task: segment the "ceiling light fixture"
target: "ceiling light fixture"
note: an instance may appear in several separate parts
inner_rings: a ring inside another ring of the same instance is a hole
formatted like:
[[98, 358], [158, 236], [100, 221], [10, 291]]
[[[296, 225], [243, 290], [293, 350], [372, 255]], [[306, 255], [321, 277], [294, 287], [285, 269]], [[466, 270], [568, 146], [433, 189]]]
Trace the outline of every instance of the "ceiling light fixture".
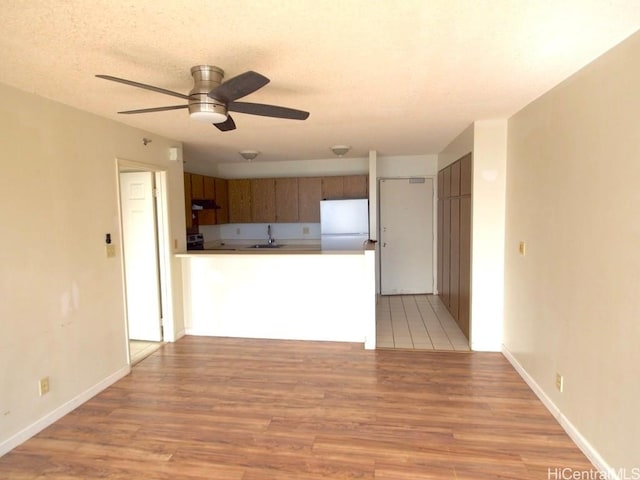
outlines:
[[250, 161], [254, 160], [258, 155], [260, 152], [253, 150], [244, 150], [239, 152], [239, 153], [245, 160]]
[[343, 157], [351, 148], [350, 146], [344, 145], [335, 145], [331, 147], [331, 151], [337, 156], [339, 157]]

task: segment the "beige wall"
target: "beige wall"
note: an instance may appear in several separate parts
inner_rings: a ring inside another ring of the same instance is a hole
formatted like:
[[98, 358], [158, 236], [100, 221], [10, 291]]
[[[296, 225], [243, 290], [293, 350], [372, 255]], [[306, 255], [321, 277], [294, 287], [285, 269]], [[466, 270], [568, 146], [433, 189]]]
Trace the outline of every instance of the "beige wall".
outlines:
[[[574, 428], [579, 441], [594, 451], [593, 459], [617, 468], [640, 467], [640, 411], [638, 404], [640, 393], [640, 193], [640, 34], [636, 34], [522, 110], [509, 120], [505, 272], [505, 314], [504, 347], [517, 361], [570, 428]], [[565, 377], [565, 393], [559, 393], [555, 387], [556, 371]], [[521, 240], [527, 241], [526, 256], [519, 256], [518, 245]]]
[[438, 156], [438, 171], [446, 167], [468, 153], [472, 152], [472, 210], [471, 275], [470, 346], [475, 351], [500, 351], [502, 347], [504, 277], [503, 272], [506, 164], [507, 120], [486, 120], [475, 122], [458, 135]]
[[[116, 157], [156, 165], [168, 170], [170, 237], [178, 239], [178, 249], [185, 249], [182, 180], [182, 163], [168, 161], [168, 147], [180, 144], [4, 86], [0, 84], [0, 130], [2, 134], [2, 173], [0, 177], [0, 223], [1, 227], [0, 272], [0, 454], [81, 400], [86, 393], [102, 387], [128, 371], [126, 348], [116, 166]], [[105, 258], [105, 235], [110, 232], [117, 248], [117, 258]], [[50, 376], [51, 392], [41, 398], [38, 394], [38, 378]], [[172, 303], [178, 322], [182, 322], [181, 292], [176, 292]], [[182, 285], [177, 258], [172, 273], [175, 285]], [[142, 144], [143, 135], [154, 140], [147, 147]]]

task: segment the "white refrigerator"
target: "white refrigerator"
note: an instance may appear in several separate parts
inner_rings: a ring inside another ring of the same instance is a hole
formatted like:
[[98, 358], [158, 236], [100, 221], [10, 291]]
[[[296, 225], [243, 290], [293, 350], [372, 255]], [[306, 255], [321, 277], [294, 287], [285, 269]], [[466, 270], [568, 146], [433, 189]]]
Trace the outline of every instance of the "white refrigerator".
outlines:
[[321, 232], [321, 246], [323, 250], [352, 250], [362, 249], [365, 243], [369, 238], [369, 212], [368, 199], [347, 199], [343, 200], [324, 200], [320, 202]]

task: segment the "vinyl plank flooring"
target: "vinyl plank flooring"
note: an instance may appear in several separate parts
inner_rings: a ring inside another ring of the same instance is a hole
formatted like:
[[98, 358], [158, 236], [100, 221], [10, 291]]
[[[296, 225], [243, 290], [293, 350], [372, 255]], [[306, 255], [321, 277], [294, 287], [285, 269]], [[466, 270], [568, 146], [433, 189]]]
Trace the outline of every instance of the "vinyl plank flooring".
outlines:
[[501, 353], [463, 353], [410, 350], [364, 350], [360, 344], [195, 337], [185, 337], [175, 343], [167, 344], [132, 368], [133, 372], [0, 459], [0, 478], [19, 480], [141, 479], [310, 480], [330, 479], [401, 480], [405, 479], [498, 478], [540, 479], [547, 469], [561, 465], [579, 472], [593, 468]]

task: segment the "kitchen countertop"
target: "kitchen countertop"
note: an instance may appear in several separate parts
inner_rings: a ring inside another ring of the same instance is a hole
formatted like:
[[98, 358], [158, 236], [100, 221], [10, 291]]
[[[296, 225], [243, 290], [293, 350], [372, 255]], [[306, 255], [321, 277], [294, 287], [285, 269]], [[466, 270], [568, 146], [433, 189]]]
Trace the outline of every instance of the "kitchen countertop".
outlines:
[[375, 250], [375, 242], [368, 242], [363, 249], [345, 250], [323, 250], [319, 244], [280, 244], [280, 246], [275, 248], [257, 248], [244, 244], [231, 244], [205, 245], [204, 250], [190, 250], [185, 252], [175, 253], [179, 257], [195, 255], [196, 256], [217, 254], [286, 254], [329, 254], [333, 255], [340, 254], [362, 254], [367, 250]]

